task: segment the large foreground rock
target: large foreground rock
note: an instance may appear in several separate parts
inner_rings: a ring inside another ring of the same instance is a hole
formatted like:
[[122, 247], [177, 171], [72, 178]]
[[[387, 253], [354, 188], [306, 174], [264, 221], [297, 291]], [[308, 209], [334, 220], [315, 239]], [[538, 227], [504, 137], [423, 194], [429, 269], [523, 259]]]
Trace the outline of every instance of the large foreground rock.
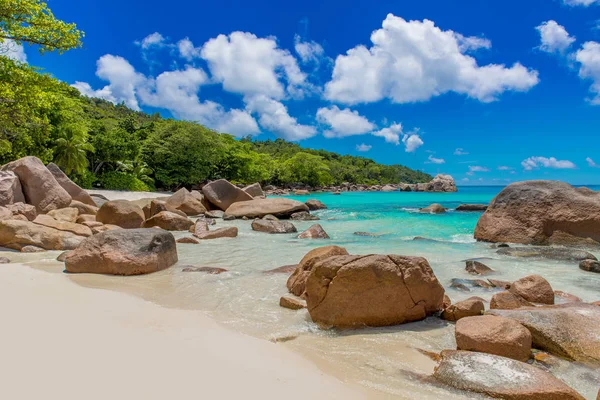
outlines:
[[314, 265], [318, 262], [330, 257], [344, 255], [349, 255], [346, 249], [338, 246], [327, 246], [316, 248], [308, 252], [302, 259], [288, 279], [286, 285], [290, 292], [297, 296], [303, 296], [305, 292], [306, 282]]
[[336, 256], [327, 258], [319, 262], [314, 266], [306, 284], [306, 296], [309, 312], [313, 321], [321, 325], [343, 328], [351, 328], [367, 326], [387, 326], [420, 320], [442, 308], [444, 290], [431, 269], [426, 259], [419, 257], [407, 257], [396, 255], [369, 255], [365, 256]]
[[145, 219], [144, 211], [137, 205], [131, 202], [124, 200], [114, 200], [106, 202], [101, 206], [96, 215], [96, 220], [105, 224], [115, 225], [127, 229], [136, 229], [141, 227]]
[[104, 232], [88, 238], [76, 249], [68, 254], [65, 261], [66, 271], [74, 273], [91, 273], [121, 275], [134, 275], [145, 274], [162, 270], [171, 266], [178, 261], [175, 239], [171, 233], [156, 229], [141, 229], [127, 230], [119, 229]]
[[25, 202], [25, 198], [23, 194], [21, 185], [19, 179], [15, 173], [10, 171], [0, 171], [0, 206], [3, 206], [19, 202]]
[[572, 389], [549, 373], [541, 369], [519, 361], [494, 355], [474, 352], [445, 350], [441, 354], [441, 359], [434, 373], [434, 377], [440, 382], [457, 389], [479, 393], [495, 398], [515, 400], [581, 400], [585, 399]]
[[501, 191], [492, 201], [487, 210], [478, 221], [475, 231], [475, 239], [492, 242], [506, 242], [543, 245], [552, 244], [600, 244], [600, 230], [596, 227], [600, 226], [600, 193], [584, 188], [575, 188], [565, 182], [551, 181], [525, 181], [511, 184]]
[[222, 210], [225, 211], [234, 203], [252, 200], [252, 196], [243, 190], [235, 186], [226, 180], [220, 179], [221, 180], [214, 181], [207, 184], [201, 189], [206, 199], [212, 204]]
[[551, 353], [555, 355], [582, 362], [600, 365], [600, 307], [585, 303], [574, 302], [559, 305], [521, 308], [513, 310], [491, 310], [485, 313], [514, 319], [530, 330], [532, 334], [534, 347]]
[[[166, 203], [169, 208], [173, 208], [182, 212], [189, 216], [194, 216], [202, 214], [207, 211], [202, 202], [202, 201], [193, 196], [186, 188], [182, 188], [166, 200]], [[173, 211], [172, 209], [167, 211]]]
[[295, 200], [283, 198], [269, 198], [267, 199], [257, 199], [246, 201], [237, 202], [231, 205], [226, 211], [225, 215], [237, 218], [245, 217], [252, 218], [261, 218], [269, 214], [279, 217], [288, 217], [292, 214], [299, 211], [308, 211], [308, 206], [301, 202]]
[[91, 206], [96, 206], [96, 204], [89, 194], [84, 190], [68, 178], [68, 177], [55, 163], [49, 163], [47, 167], [61, 187], [62, 187], [68, 192], [72, 199]]
[[28, 221], [14, 220], [0, 221], [0, 246], [9, 248], [19, 250], [27, 246], [33, 246], [47, 250], [70, 250], [76, 248], [86, 237], [80, 236], [68, 231], [62, 231]]
[[19, 178], [25, 199], [28, 204], [34, 205], [39, 213], [46, 213], [52, 210], [62, 208], [68, 207], [72, 199], [68, 192], [57, 182], [53, 175], [37, 157], [29, 156], [20, 159], [7, 164], [2, 167], [2, 170], [14, 172]]
[[518, 322], [512, 319], [489, 315], [482, 315], [463, 318], [456, 323], [455, 334], [457, 346], [458, 350], [474, 351], [493, 354], [514, 359], [520, 361], [527, 361], [530, 356], [532, 344], [532, 337], [530, 332]]

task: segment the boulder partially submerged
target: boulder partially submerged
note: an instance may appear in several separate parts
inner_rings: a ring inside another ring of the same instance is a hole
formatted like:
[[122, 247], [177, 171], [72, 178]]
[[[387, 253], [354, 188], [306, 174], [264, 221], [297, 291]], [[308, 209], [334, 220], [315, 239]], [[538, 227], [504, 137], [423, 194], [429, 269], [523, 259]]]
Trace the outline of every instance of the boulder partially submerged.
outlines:
[[249, 218], [261, 218], [269, 214], [283, 218], [287, 217], [296, 212], [309, 210], [307, 205], [301, 202], [295, 200], [284, 198], [269, 198], [267, 199], [255, 199], [247, 201], [241, 201], [233, 204], [225, 211], [225, 216], [230, 216], [236, 218], [248, 217]]
[[302, 239], [328, 239], [330, 238], [328, 234], [327, 234], [320, 224], [315, 224], [311, 226], [306, 230], [300, 233], [297, 237], [297, 238]]
[[441, 354], [441, 358], [433, 376], [440, 382], [457, 389], [479, 393], [495, 398], [518, 400], [526, 399], [531, 400], [585, 400], [582, 396], [549, 373], [541, 369], [525, 363], [508, 358], [483, 353], [464, 351], [445, 350]]
[[478, 221], [474, 235], [477, 240], [492, 242], [504, 242], [543, 245], [554, 244], [567, 244], [600, 245], [600, 232], [597, 228], [600, 224], [600, 193], [584, 188], [576, 188], [564, 182], [552, 181], [526, 181], [511, 184], [501, 191], [492, 201], [487, 210]]
[[66, 272], [77, 273], [89, 273], [119, 275], [134, 275], [145, 274], [162, 270], [171, 266], [178, 261], [176, 245], [173, 235], [167, 231], [156, 229], [120, 229], [103, 232], [90, 237], [83, 241], [79, 247], [68, 254], [65, 261]]
[[252, 222], [251, 226], [254, 231], [262, 232], [272, 234], [282, 234], [293, 233], [297, 232], [296, 227], [290, 222], [284, 221], [257, 219]]
[[596, 257], [592, 254], [584, 250], [560, 247], [504, 247], [497, 250], [498, 254], [506, 255], [514, 257], [527, 258], [536, 258], [560, 260], [571, 261], [596, 260]]
[[338, 246], [327, 246], [316, 248], [308, 252], [302, 259], [288, 279], [286, 284], [289, 291], [297, 296], [303, 296], [306, 288], [306, 282], [311, 271], [316, 263], [330, 257], [342, 255], [349, 255], [346, 249]]
[[396, 255], [381, 255], [351, 256], [332, 256], [322, 260], [314, 265], [306, 283], [306, 296], [308, 308], [312, 320], [322, 326], [344, 328], [355, 328], [367, 326], [386, 326], [421, 320], [441, 309], [444, 295], [444, 290], [426, 260], [420, 257], [407, 257]]
[[600, 367], [600, 307], [585, 303], [573, 302], [559, 305], [532, 307], [527, 307], [511, 310], [490, 310], [486, 314], [500, 316], [516, 320], [528, 329], [532, 335], [534, 347], [562, 357], [595, 365]]

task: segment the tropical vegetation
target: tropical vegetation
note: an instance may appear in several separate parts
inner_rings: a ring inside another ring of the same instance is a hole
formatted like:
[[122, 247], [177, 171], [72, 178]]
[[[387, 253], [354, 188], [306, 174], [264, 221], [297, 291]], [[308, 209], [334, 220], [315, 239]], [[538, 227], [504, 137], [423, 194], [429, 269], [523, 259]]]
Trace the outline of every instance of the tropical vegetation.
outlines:
[[[248, 137], [239, 139], [225, 133], [220, 133], [193, 122], [170, 119], [131, 110], [123, 104], [116, 105], [104, 100], [82, 96], [78, 90], [38, 69], [0, 54], [0, 164], [28, 155], [34, 155], [46, 162], [55, 162], [74, 180], [83, 186], [127, 190], [175, 189], [213, 179], [224, 178], [236, 183], [254, 183], [283, 185], [300, 184], [322, 186], [347, 182], [361, 184], [413, 183], [432, 180], [430, 175], [399, 165], [381, 165], [367, 158], [338, 154], [322, 150], [311, 150], [281, 139], [261, 141]], [[73, 24], [57, 20], [45, 4], [38, 0], [0, 0], [0, 44], [9, 41], [19, 44], [34, 44], [43, 52], [52, 51], [63, 52], [80, 46], [84, 34]]]

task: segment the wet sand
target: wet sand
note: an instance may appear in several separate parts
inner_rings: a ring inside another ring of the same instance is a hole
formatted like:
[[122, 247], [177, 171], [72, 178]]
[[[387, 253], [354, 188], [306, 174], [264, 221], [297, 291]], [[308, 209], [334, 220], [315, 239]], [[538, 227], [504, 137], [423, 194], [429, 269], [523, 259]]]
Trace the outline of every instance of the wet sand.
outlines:
[[348, 385], [320, 372], [316, 366], [281, 345], [237, 333], [221, 326], [199, 311], [167, 309], [130, 295], [106, 290], [84, 288], [70, 281], [66, 275], [44, 272], [19, 264], [7, 264], [0, 267], [0, 298], [2, 321], [2, 339], [0, 343], [0, 373], [4, 378], [0, 390], [1, 399], [151, 399], [246, 398], [255, 396], [267, 399], [350, 399], [373, 398], [365, 389]]

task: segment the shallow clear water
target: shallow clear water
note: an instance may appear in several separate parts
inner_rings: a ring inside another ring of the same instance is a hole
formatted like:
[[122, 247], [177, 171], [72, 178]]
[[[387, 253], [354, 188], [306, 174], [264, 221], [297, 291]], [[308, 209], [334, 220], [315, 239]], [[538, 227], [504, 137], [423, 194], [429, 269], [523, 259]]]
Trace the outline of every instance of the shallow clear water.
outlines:
[[[341, 195], [323, 194], [292, 197], [304, 201], [309, 198], [316, 198], [328, 205], [329, 209], [316, 212], [332, 240], [296, 240], [293, 235], [270, 235], [252, 231], [249, 221], [218, 222], [217, 226], [239, 226], [239, 238], [207, 241], [198, 245], [178, 244], [180, 262], [177, 266], [155, 274], [137, 277], [112, 277], [89, 275], [66, 275], [81, 285], [130, 292], [167, 307], [205, 310], [219, 321], [237, 330], [266, 339], [296, 338], [285, 344], [313, 359], [327, 371], [346, 381], [357, 382], [386, 394], [408, 399], [478, 398], [471, 395], [429, 385], [421, 381], [418, 374], [431, 374], [434, 363], [414, 349], [434, 351], [455, 348], [453, 325], [434, 317], [418, 322], [394, 327], [340, 332], [319, 330], [310, 320], [306, 310], [292, 311], [278, 307], [279, 297], [287, 293], [285, 285], [287, 274], [264, 274], [268, 270], [297, 262], [312, 248], [332, 244], [346, 247], [351, 254], [377, 253], [422, 256], [428, 259], [436, 275], [453, 301], [479, 296], [489, 300], [495, 291], [474, 287], [468, 294], [449, 287], [452, 278], [473, 278], [465, 272], [464, 260], [470, 258], [487, 258], [484, 262], [497, 271], [489, 277], [511, 281], [530, 274], [542, 274], [555, 289], [574, 294], [586, 301], [600, 300], [600, 275], [581, 271], [576, 262], [518, 259], [500, 255], [488, 244], [474, 242], [473, 230], [481, 213], [452, 211], [439, 215], [420, 214], [417, 209], [437, 202], [451, 209], [462, 203], [487, 203], [500, 191], [500, 187], [463, 187], [456, 193], [345, 193]], [[595, 398], [600, 382], [600, 372], [571, 363], [562, 362], [551, 371], [588, 398]], [[60, 271], [60, 265], [54, 259], [58, 253], [50, 252], [42, 255], [10, 254], [13, 261], [26, 263], [52, 271]], [[229, 272], [219, 275], [181, 272], [181, 265], [225, 267]], [[299, 230], [307, 228], [314, 222], [293, 222]], [[353, 232], [368, 232], [381, 235], [374, 237], [356, 236]], [[417, 235], [431, 240], [412, 240]], [[176, 232], [175, 237], [187, 236]]]

